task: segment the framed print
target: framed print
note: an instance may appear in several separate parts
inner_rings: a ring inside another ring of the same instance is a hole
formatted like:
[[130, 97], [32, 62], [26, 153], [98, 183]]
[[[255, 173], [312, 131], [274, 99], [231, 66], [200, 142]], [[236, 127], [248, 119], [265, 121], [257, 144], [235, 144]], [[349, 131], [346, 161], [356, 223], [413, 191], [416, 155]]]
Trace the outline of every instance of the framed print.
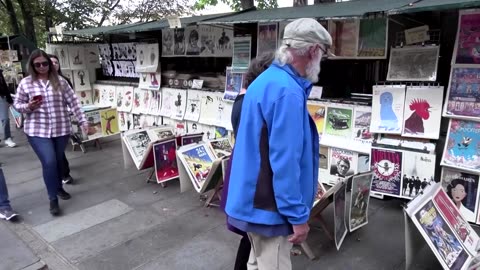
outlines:
[[437, 75], [437, 70], [439, 54], [439, 46], [411, 46], [413, 47], [395, 48], [391, 48], [390, 57], [387, 79], [389, 81], [436, 81]]

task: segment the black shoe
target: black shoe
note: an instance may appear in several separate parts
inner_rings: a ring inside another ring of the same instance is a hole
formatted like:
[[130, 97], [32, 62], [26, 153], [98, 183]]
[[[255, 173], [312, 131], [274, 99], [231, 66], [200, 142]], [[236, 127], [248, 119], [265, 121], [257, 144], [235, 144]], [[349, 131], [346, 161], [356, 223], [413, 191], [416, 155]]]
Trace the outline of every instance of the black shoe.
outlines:
[[73, 184], [74, 179], [69, 175], [68, 176], [63, 179], [62, 178], [62, 183], [65, 184]]
[[69, 200], [71, 197], [72, 196], [68, 193], [62, 188], [63, 189], [59, 189], [57, 195], [57, 196], [63, 200]]
[[58, 199], [50, 201], [50, 213], [54, 216], [56, 216], [60, 214], [60, 210], [59, 206]]

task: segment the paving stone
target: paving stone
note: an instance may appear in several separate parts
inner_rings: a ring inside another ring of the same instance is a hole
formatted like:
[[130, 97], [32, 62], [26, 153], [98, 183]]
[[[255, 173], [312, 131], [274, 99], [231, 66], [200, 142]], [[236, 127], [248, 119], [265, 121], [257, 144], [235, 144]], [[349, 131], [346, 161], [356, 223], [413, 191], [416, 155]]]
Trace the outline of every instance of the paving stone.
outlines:
[[31, 252], [32, 251], [5, 225], [3, 220], [0, 223], [0, 237], [1, 241], [0, 248], [0, 270], [19, 270], [35, 264], [41, 260]]

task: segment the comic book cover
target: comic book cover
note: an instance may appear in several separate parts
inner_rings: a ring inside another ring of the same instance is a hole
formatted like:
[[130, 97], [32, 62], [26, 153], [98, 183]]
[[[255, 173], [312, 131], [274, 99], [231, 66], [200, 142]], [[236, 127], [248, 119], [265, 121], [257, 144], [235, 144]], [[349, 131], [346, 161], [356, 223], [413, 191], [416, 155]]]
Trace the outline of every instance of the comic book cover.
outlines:
[[446, 167], [443, 166], [441, 180], [442, 186], [446, 193], [462, 215], [468, 222], [476, 222], [477, 220], [478, 211], [479, 175], [464, 172]]
[[398, 151], [384, 149], [380, 148], [376, 148], [372, 147], [371, 157], [371, 165], [373, 173], [373, 179], [372, 186], [371, 190], [378, 193], [382, 193], [386, 195], [395, 196], [400, 196], [401, 186], [402, 160], [402, 152]]
[[480, 10], [461, 10], [458, 25], [457, 39], [456, 40], [454, 55], [452, 58], [452, 62], [456, 64], [480, 64], [480, 56], [479, 52], [480, 44], [480, 33], [477, 31], [480, 27]]
[[404, 151], [403, 154], [403, 165], [402, 188], [401, 196], [407, 198], [412, 198], [424, 191], [429, 183], [434, 182], [435, 170], [436, 158], [435, 154], [421, 153], [420, 152]]
[[351, 196], [349, 212], [349, 228], [351, 232], [367, 224], [368, 222], [368, 209], [373, 172], [369, 172], [367, 173], [361, 174], [353, 176], [352, 181]]
[[202, 189], [204, 182], [207, 178], [209, 174], [214, 161], [215, 161], [215, 156], [211, 151], [208, 146], [201, 144], [199, 145], [193, 145], [190, 147], [182, 149], [177, 152], [182, 162], [189, 173], [193, 184], [196, 190], [199, 191]]
[[373, 86], [372, 109], [370, 132], [374, 133], [395, 134], [401, 134], [403, 121], [405, 97], [405, 86], [401, 85], [401, 86]]
[[480, 147], [480, 123], [471, 121], [451, 119], [449, 124], [449, 128], [441, 165], [449, 166], [476, 172], [480, 172], [480, 157], [477, 149]]
[[346, 192], [346, 184], [342, 184], [342, 185], [334, 194], [334, 210], [335, 242], [337, 250], [339, 250], [342, 243], [347, 233], [347, 227], [345, 217], [345, 212], [346, 204], [345, 200]]
[[477, 75], [480, 73], [480, 68], [476, 67], [463, 67], [455, 65], [451, 69], [450, 81], [446, 101], [446, 106], [444, 106], [444, 116], [449, 117], [457, 117], [468, 119], [477, 119], [480, 115], [480, 95], [478, 94], [480, 91], [480, 76]]
[[155, 168], [157, 183], [165, 182], [166, 181], [177, 178], [179, 175], [176, 156], [176, 139], [174, 138], [153, 145], [154, 154]]
[[[357, 165], [357, 157], [355, 153], [351, 151], [337, 148], [330, 148], [330, 169], [331, 181], [337, 181], [340, 179], [344, 179], [356, 173]], [[330, 184], [335, 184], [334, 182]]]
[[325, 121], [326, 106], [322, 104], [307, 102], [307, 108], [310, 115], [315, 123], [319, 136], [321, 137], [323, 133]]

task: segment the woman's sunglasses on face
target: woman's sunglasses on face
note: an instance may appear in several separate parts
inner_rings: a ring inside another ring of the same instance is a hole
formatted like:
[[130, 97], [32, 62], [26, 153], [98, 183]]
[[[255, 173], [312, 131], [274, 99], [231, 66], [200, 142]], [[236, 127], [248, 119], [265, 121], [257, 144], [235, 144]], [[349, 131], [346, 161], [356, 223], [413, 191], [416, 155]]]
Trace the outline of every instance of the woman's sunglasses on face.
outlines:
[[46, 67], [47, 67], [49, 66], [49, 62], [47, 61], [44, 62], [36, 63], [33, 64], [35, 68]]

